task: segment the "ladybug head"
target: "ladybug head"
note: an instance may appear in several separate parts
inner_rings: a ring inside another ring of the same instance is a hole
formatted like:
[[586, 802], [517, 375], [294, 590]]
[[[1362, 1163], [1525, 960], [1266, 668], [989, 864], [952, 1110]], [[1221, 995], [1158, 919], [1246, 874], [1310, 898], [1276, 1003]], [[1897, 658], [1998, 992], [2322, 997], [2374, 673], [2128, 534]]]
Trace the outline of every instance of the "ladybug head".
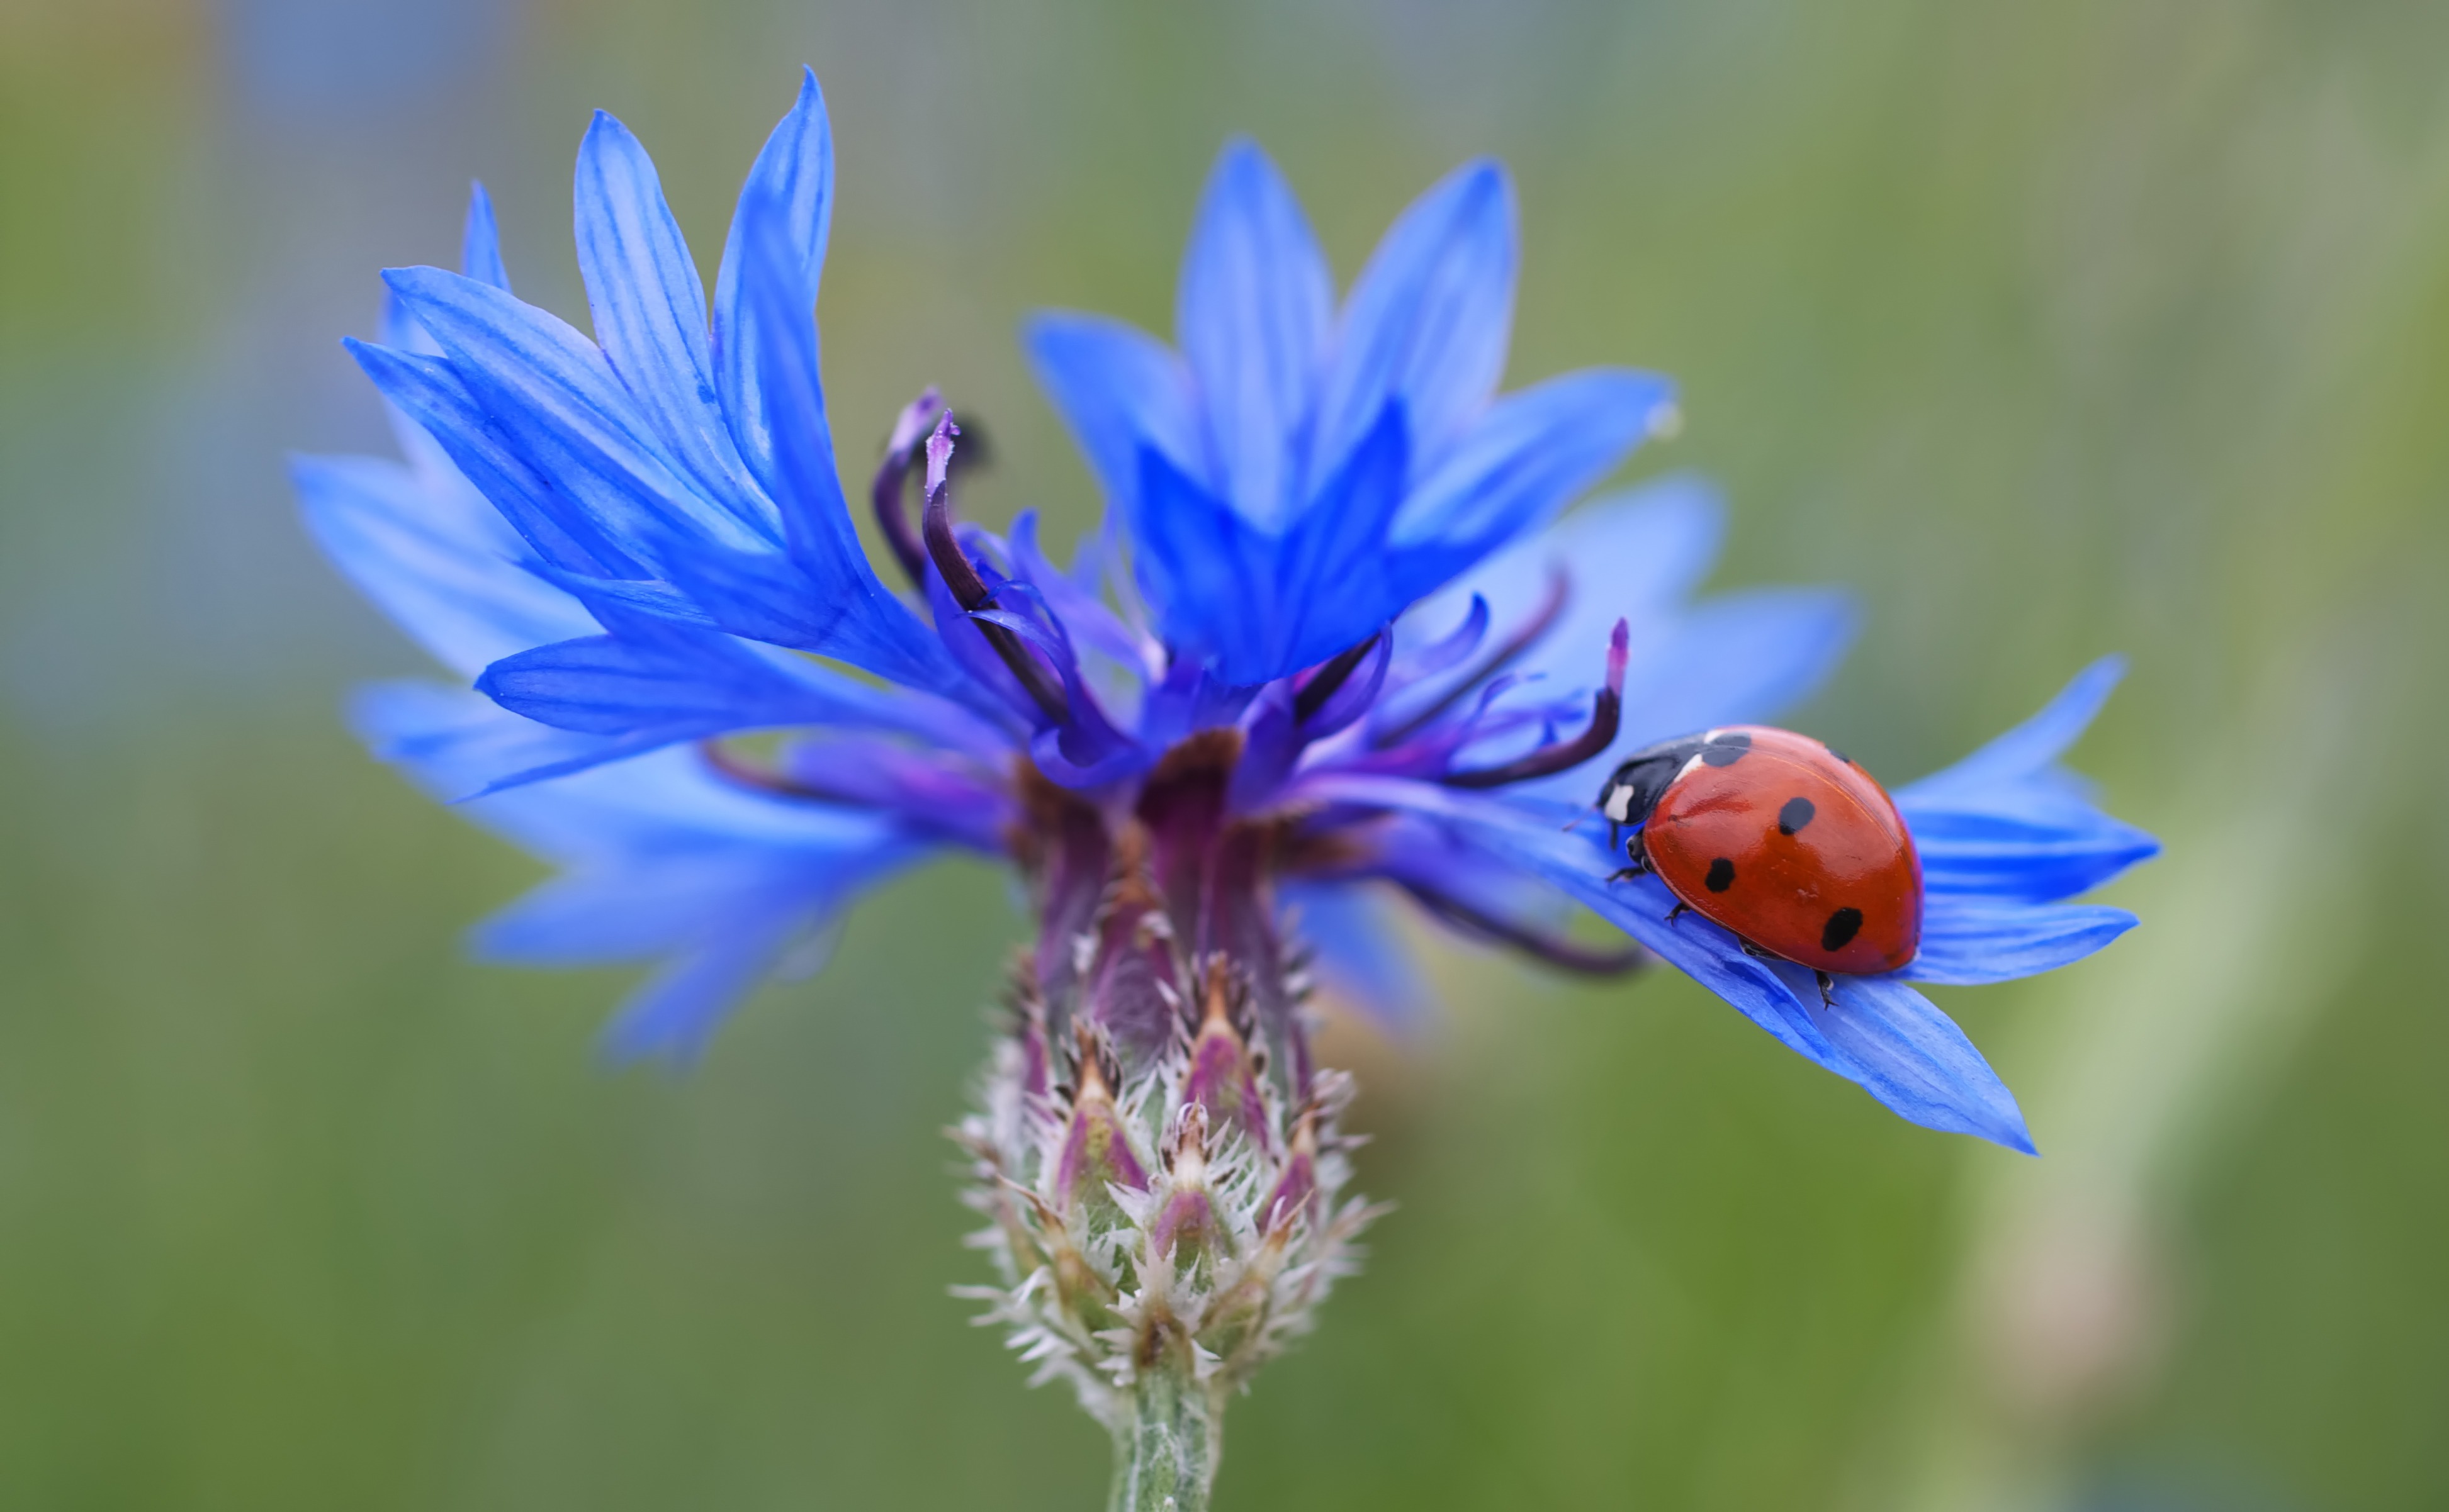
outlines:
[[1706, 743], [1703, 737], [1689, 737], [1656, 744], [1641, 750], [1618, 766], [1603, 786], [1595, 803], [1611, 826], [1638, 827], [1645, 822], [1668, 788]]

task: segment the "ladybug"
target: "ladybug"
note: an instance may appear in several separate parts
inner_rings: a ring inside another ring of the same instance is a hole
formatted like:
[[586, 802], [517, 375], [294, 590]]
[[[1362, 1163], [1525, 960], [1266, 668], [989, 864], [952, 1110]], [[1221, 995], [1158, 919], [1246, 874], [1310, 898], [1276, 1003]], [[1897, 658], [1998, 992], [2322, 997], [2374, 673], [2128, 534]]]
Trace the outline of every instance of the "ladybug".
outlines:
[[1610, 880], [1654, 873], [1678, 901], [1668, 921], [1694, 911], [1733, 932], [1750, 955], [1792, 961], [1814, 969], [1824, 1004], [1832, 1001], [1832, 973], [1877, 974], [1902, 968], [1918, 953], [1923, 901], [1921, 870], [1912, 836], [1886, 791], [1851, 760], [1820, 741], [1769, 726], [1732, 726], [1649, 746], [1619, 765], [1601, 790], [1596, 805], [1610, 824], [1610, 847], [1629, 826], [1628, 867]]

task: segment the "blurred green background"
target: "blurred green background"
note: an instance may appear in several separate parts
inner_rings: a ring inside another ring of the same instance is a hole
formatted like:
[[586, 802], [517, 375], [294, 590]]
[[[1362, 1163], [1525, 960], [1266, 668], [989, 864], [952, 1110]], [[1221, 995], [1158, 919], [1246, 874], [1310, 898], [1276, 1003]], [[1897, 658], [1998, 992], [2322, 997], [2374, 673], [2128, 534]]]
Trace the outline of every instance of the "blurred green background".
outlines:
[[1222, 1508], [2373, 1509], [2449, 1506], [2449, 1025], [2432, 953], [2449, 924], [2449, 810], [2434, 770], [2449, 731], [2449, 9], [2342, 0], [1732, 3], [1053, 0], [0, 0], [0, 1504], [36, 1508], [1088, 1508], [1103, 1495], [1106, 1445], [1064, 1395], [1036, 1391], [945, 1286], [980, 1279], [937, 1130], [958, 1113], [1014, 908], [986, 868], [931, 871], [865, 907], [828, 973], [760, 996], [692, 1076], [603, 1071], [589, 1038], [623, 981], [467, 966], [457, 931], [538, 873], [365, 759], [335, 717], [345, 685], [417, 660], [311, 556], [280, 472], [282, 450], [388, 450], [376, 402], [336, 344], [375, 325], [378, 265], [451, 258], [467, 178], [492, 184], [523, 295], [578, 316], [567, 170], [592, 106], [639, 130], [709, 266], [742, 172], [810, 61], [833, 102], [841, 191], [821, 310], [835, 420], [854, 468], [920, 382], [939, 379], [997, 443], [979, 514], [1040, 504], [1067, 535], [1093, 498], [1012, 340], [1034, 304], [1091, 305], [1164, 329], [1193, 196], [1224, 134], [1254, 131], [1289, 171], [1346, 278], [1394, 210], [1462, 156], [1499, 153], [1518, 175], [1527, 251], [1512, 382], [1601, 360], [1663, 368], [1684, 381], [1687, 430], [1639, 465], [1707, 469], [1737, 507], [1723, 583], [1838, 580], [1864, 594], [1868, 628], [1845, 673], [1797, 721], [1899, 780], [1953, 758], [2112, 648], [2134, 671], [2078, 760], [2170, 853], [2111, 892], [2147, 924], [2102, 957], [2035, 983], [1943, 995], [2026, 1101], [2043, 1160], [1906, 1127], [1678, 980], [1584, 990], [1467, 953], [1441, 957], [1445, 1010], [1417, 1044], [1340, 1028], [1334, 1050], [1364, 1075], [1362, 1186], [1399, 1204], [1320, 1333], [1232, 1413]]

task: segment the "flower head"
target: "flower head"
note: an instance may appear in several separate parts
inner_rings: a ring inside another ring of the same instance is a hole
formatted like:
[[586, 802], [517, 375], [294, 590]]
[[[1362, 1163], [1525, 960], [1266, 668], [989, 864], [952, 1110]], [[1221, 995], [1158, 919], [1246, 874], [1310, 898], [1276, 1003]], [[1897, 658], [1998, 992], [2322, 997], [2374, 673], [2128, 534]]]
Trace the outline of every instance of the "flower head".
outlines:
[[[1206, 191], [1182, 276], [1176, 351], [1113, 321], [1049, 315], [1031, 327], [1030, 352], [1108, 494], [1108, 526], [1070, 569], [1050, 560], [1027, 513], [1000, 536], [958, 517], [958, 424], [931, 391], [902, 413], [868, 496], [902, 588], [871, 570], [837, 473], [811, 314], [832, 205], [829, 127], [813, 75], [748, 175], [709, 305], [642, 145], [600, 114], [579, 152], [575, 221], [594, 338], [513, 297], [480, 190], [460, 272], [395, 269], [388, 339], [351, 347], [395, 411], [407, 461], [301, 459], [297, 483], [326, 551], [473, 690], [387, 685], [360, 700], [360, 728], [431, 788], [568, 870], [484, 931], [497, 954], [547, 962], [651, 957], [664, 968], [611, 1031], [621, 1052], [691, 1054], [731, 1002], [877, 877], [948, 849], [1010, 858], [1032, 883], [1040, 922], [1022, 993], [1039, 1024], [1027, 1075], [1072, 1087], [1072, 1134], [1095, 1054], [1128, 1077], [1176, 1056], [1201, 1127], [1162, 1137], [1269, 1151], [1280, 1179], [1318, 1084], [1302, 1005], [1314, 976], [1380, 1002], [1399, 967], [1381, 907], [1403, 896], [1457, 931], [1584, 972], [1668, 961], [1910, 1120], [2030, 1148], [2011, 1096], [1912, 983], [1990, 981], [2048, 968], [2095, 949], [2132, 920], [2061, 901], [2150, 852], [2149, 838], [2104, 816], [2052, 761], [2105, 698], [2114, 667], [2096, 667], [2031, 725], [1899, 796], [1928, 872], [1922, 953], [1899, 974], [1841, 981], [1832, 999], [1706, 924], [1668, 928], [1654, 880], [1619, 881], [1597, 835], [1565, 831], [1613, 757], [1658, 737], [1764, 716], [1812, 688], [1842, 648], [1852, 609], [1829, 590], [1770, 588], [1695, 601], [1721, 513], [1702, 485], [1677, 478], [1560, 512], [1672, 415], [1669, 385], [1631, 370], [1579, 373], [1498, 396], [1516, 259], [1511, 187], [1493, 163], [1458, 169], [1400, 216], [1340, 305], [1298, 203], [1255, 145], [1228, 146]], [[1576, 906], [1630, 936], [1610, 949], [1566, 933]], [[1155, 1158], [1106, 1139], [1102, 1183]], [[1225, 1039], [1270, 1062], [1271, 1105]], [[753, 756], [732, 737], [780, 730], [781, 745]]]
[[[1013, 966], [1009, 1020], [961, 1139], [1003, 1285], [980, 1294], [1044, 1375], [1067, 1377], [1117, 1439], [1117, 1506], [1205, 1506], [1224, 1398], [1310, 1320], [1373, 1210], [1343, 1194], [1347, 1078], [1315, 1062], [1307, 1001], [1320, 979], [1392, 1017], [1409, 996], [1384, 906], [1403, 897], [1459, 934], [1594, 975], [1668, 962], [1908, 1120], [2031, 1150], [2020, 1112], [1979, 1054], [1913, 984], [2000, 981], [2076, 960], [2133, 924], [2122, 911], [2065, 901], [2153, 852], [2055, 764], [2116, 680], [2102, 662], [2028, 724], [1895, 797], [1923, 869], [1920, 948], [1902, 971], [1826, 980], [1682, 911], [1654, 875], [1624, 875], [1590, 804], [1600, 773], [1652, 741], [1765, 716], [1816, 685], [1851, 632], [1843, 596], [1796, 587], [1693, 599], [1715, 546], [1721, 509], [1704, 486], [1675, 478], [1561, 511], [1673, 416], [1668, 384], [1635, 371], [1581, 372], [1498, 397], [1516, 261], [1511, 189], [1495, 164], [1463, 167], [1402, 214], [1341, 304], [1291, 192], [1254, 145], [1228, 146], [1208, 187], [1183, 272], [1175, 351], [1110, 320], [1049, 315], [1030, 329], [1031, 354], [1107, 493], [1107, 526], [1069, 569], [1049, 559], [1029, 513], [998, 536], [958, 515], [959, 425], [932, 389], [900, 413], [866, 496], [901, 588], [870, 568], [837, 473], [811, 312], [833, 203], [829, 127], [813, 74], [748, 174], [709, 305], [643, 147], [602, 114], [579, 152], [575, 221], [593, 338], [513, 297], [483, 191], [472, 200], [460, 271], [394, 269], [385, 340], [350, 346], [393, 408], [405, 460], [300, 458], [294, 470], [310, 526], [331, 558], [463, 682], [381, 684], [357, 700], [360, 732], [432, 790], [564, 870], [480, 930], [490, 953], [541, 964], [645, 959], [659, 968], [609, 1028], [615, 1053], [688, 1058], [754, 983], [823, 942], [845, 906], [882, 876], [950, 850], [1008, 859], [1029, 884], [1038, 928]], [[1618, 927], [1613, 947], [1570, 933], [1576, 911]]]

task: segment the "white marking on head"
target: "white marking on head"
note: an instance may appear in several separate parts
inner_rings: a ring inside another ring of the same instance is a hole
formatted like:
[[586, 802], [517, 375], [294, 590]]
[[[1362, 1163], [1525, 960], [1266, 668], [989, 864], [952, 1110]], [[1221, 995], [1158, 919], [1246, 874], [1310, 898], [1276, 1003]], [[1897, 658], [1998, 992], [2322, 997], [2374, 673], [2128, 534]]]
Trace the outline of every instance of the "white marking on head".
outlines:
[[1621, 782], [1610, 787], [1604, 800], [1603, 814], [1613, 823], [1627, 823], [1629, 819], [1629, 809], [1634, 794], [1633, 785]]

